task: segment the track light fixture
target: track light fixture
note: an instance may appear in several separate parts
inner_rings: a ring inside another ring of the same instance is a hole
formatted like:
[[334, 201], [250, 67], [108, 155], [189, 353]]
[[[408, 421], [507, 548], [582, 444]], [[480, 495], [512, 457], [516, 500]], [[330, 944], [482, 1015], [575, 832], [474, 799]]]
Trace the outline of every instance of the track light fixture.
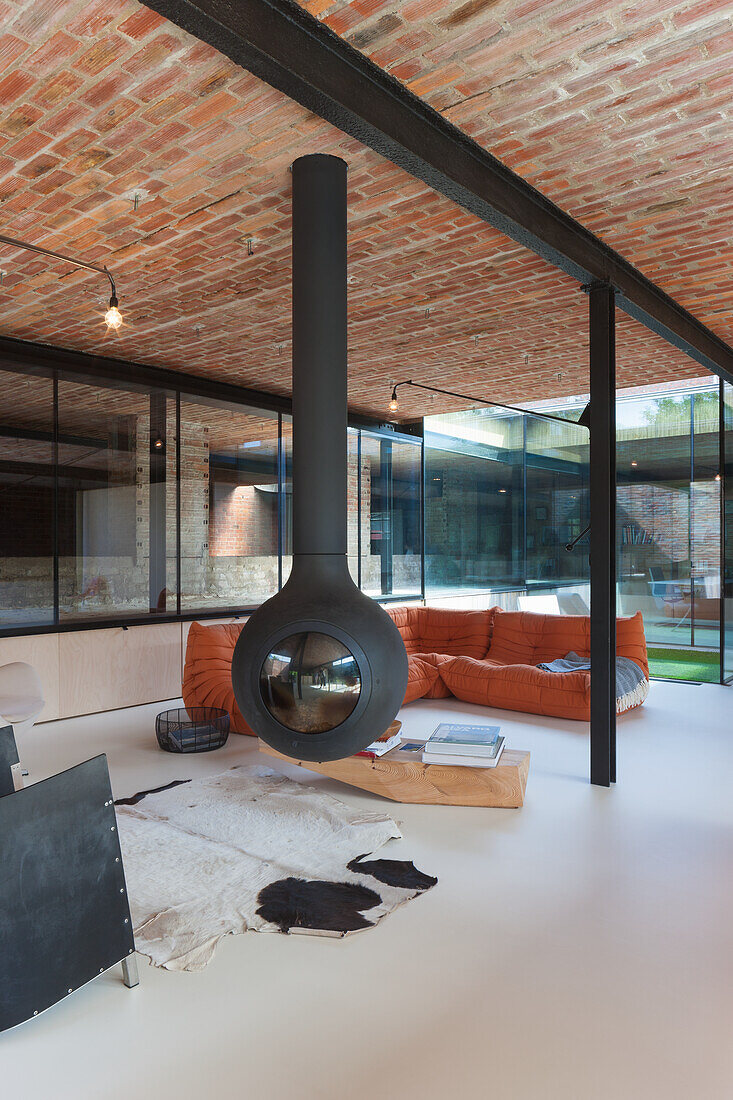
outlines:
[[409, 386], [427, 391], [432, 393], [455, 397], [460, 399], [521, 413], [525, 413], [542, 419], [561, 423], [566, 426], [575, 424], [588, 428], [589, 424], [583, 421], [587, 408], [579, 421], [573, 421], [555, 415], [518, 407], [491, 400], [486, 399], [420, 383], [412, 380], [405, 380], [394, 384], [388, 407], [393, 412], [399, 410], [399, 404], [397, 394], [398, 387]]
[[109, 280], [111, 291], [108, 308], [104, 315], [104, 319], [109, 329], [118, 330], [123, 321], [119, 306], [114, 279], [106, 266], [102, 266], [84, 261], [23, 241], [0, 234], [0, 243], [66, 262], [75, 266], [96, 272], [103, 275]]

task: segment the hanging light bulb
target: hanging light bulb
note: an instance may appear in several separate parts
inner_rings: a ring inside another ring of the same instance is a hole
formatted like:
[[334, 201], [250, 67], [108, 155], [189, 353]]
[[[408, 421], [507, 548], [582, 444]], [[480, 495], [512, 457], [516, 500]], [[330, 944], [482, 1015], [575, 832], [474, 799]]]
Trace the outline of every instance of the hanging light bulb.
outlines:
[[[16, 248], [26, 250], [43, 256], [47, 256], [84, 269], [96, 272], [105, 276], [109, 281], [112, 293], [109, 302], [109, 308], [104, 315], [104, 319], [108, 327], [116, 330], [122, 325], [123, 319], [118, 307], [115, 283], [112, 275], [106, 266], [92, 263], [69, 256], [65, 254], [48, 249], [32, 243], [13, 238], [0, 234], [0, 243]], [[0, 273], [0, 282], [2, 279], [2, 273]], [[137, 200], [137, 195], [135, 195], [135, 203]]]
[[392, 393], [391, 398], [389, 402], [389, 409], [392, 411], [397, 411], [399, 407], [397, 396], [397, 388], [395, 384]]
[[108, 327], [116, 330], [120, 327], [123, 321], [122, 315], [118, 308], [118, 300], [114, 292], [109, 301], [109, 308], [104, 315], [104, 319]]

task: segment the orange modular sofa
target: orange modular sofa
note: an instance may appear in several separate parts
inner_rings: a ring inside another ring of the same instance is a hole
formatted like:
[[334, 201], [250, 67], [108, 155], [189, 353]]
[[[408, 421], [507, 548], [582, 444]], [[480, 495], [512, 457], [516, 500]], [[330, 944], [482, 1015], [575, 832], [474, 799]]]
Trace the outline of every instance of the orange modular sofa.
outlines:
[[[549, 662], [572, 651], [587, 659], [590, 651], [590, 619], [586, 616], [567, 616], [505, 611], [495, 607], [485, 611], [464, 611], [418, 607], [397, 608], [389, 612], [402, 634], [408, 654], [409, 677], [405, 703], [421, 697], [434, 698], [453, 696], [464, 701], [505, 709], [588, 721], [590, 716], [590, 671], [560, 673], [550, 672], [535, 667], [542, 662]], [[642, 615], [639, 611], [634, 617], [617, 619], [617, 656], [631, 658], [643, 673], [645, 684], [635, 705], [640, 705], [646, 694], [649, 673]]]
[[[457, 698], [464, 701], [505, 709], [589, 721], [590, 708], [590, 672], [551, 673], [537, 668], [537, 664], [565, 656], [571, 650], [585, 658], [589, 655], [590, 621], [587, 616], [561, 616], [499, 610], [469, 611], [403, 606], [389, 611], [405, 642], [409, 670], [405, 704], [419, 698]], [[236, 705], [231, 680], [232, 654], [243, 623], [208, 625], [192, 623], [188, 636], [182, 693], [185, 706], [219, 706], [230, 712], [232, 731], [245, 734], [253, 734]], [[641, 612], [632, 617], [617, 619], [617, 655], [629, 658], [639, 666], [648, 684], [647, 651]], [[639, 705], [646, 693], [645, 686], [634, 705]]]

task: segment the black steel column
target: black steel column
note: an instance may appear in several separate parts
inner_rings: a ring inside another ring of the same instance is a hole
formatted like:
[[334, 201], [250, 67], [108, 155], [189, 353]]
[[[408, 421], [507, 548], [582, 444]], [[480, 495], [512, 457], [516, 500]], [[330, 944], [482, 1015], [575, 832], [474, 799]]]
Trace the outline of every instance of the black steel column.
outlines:
[[149, 605], [151, 613], [167, 611], [166, 570], [166, 400], [165, 394], [153, 392], [150, 396], [150, 462], [149, 485]]
[[381, 582], [381, 592], [383, 596], [391, 595], [393, 590], [393, 503], [393, 452], [392, 441], [388, 439], [380, 439], [380, 511], [382, 516], [380, 550]]
[[59, 372], [54, 369], [52, 382], [53, 404], [52, 462], [53, 474], [53, 621], [54, 625], [58, 625], [60, 618], [60, 585], [59, 562], [60, 548], [59, 453]]
[[298, 158], [292, 165], [293, 388], [293, 553], [297, 555], [347, 555], [347, 169], [344, 160], [329, 155], [315, 154]]
[[181, 612], [181, 580], [182, 576], [181, 553], [181, 455], [182, 451], [181, 440], [181, 393], [175, 393], [176, 434], [175, 447], [175, 486], [176, 508], [176, 591], [175, 598], [176, 614], [180, 616]]
[[357, 578], [356, 580], [357, 586], [361, 591], [362, 583], [362, 432], [360, 428], [357, 432]]
[[718, 458], [719, 496], [719, 510], [720, 532], [719, 545], [720, 565], [719, 569], [720, 585], [719, 612], [719, 627], [720, 683], [725, 684], [725, 645], [726, 633], [725, 610], [725, 572], [726, 550], [725, 513], [726, 477], [725, 464], [725, 401], [724, 382], [721, 377], [718, 384], [719, 415], [718, 420]]
[[426, 587], [426, 510], [427, 496], [425, 434], [424, 419], [422, 423], [421, 452], [420, 508], [420, 585], [421, 599], [425, 601]]
[[608, 786], [616, 779], [616, 672], [616, 524], [615, 311], [614, 290], [610, 285], [598, 283], [589, 286], [590, 376], [590, 571], [591, 597], [590, 633], [591, 663], [590, 778], [593, 784]]

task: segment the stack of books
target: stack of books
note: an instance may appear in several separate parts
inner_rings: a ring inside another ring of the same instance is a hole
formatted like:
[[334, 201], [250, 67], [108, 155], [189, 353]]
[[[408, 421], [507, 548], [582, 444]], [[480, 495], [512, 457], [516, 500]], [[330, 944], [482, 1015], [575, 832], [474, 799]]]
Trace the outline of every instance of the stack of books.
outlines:
[[504, 747], [504, 739], [498, 726], [488, 726], [453, 724], [440, 724], [426, 741], [422, 756], [423, 763], [478, 767], [495, 767], [499, 761]]
[[355, 754], [357, 756], [364, 756], [373, 759], [377, 759], [384, 755], [400, 744], [401, 740], [399, 732], [391, 736], [386, 733], [381, 737], [369, 745], [363, 750]]

